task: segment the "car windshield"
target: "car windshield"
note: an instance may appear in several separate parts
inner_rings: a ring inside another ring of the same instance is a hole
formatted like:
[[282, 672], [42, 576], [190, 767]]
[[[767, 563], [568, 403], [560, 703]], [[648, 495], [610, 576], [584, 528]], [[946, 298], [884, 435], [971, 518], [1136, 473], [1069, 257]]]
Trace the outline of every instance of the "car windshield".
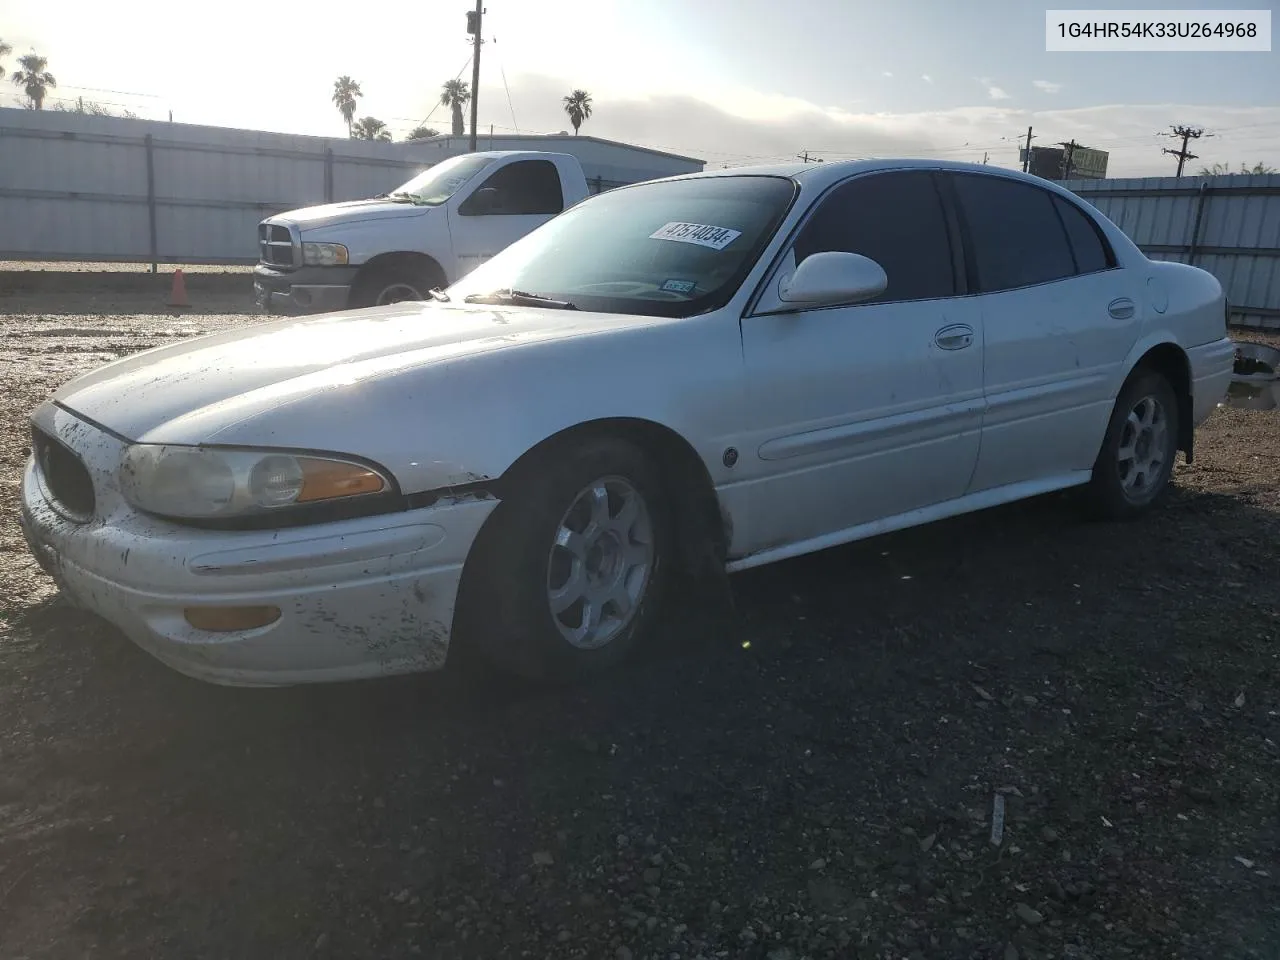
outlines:
[[493, 162], [493, 158], [470, 155], [460, 155], [443, 161], [424, 171], [389, 194], [391, 198], [405, 198], [422, 205], [438, 205], [445, 202], [464, 185]]
[[796, 182], [779, 176], [728, 175], [656, 182], [618, 189], [586, 200], [522, 238], [449, 288], [451, 300], [536, 304], [532, 300], [559, 301], [582, 310], [675, 317], [690, 316], [720, 307], [732, 296], [785, 215], [796, 192]]

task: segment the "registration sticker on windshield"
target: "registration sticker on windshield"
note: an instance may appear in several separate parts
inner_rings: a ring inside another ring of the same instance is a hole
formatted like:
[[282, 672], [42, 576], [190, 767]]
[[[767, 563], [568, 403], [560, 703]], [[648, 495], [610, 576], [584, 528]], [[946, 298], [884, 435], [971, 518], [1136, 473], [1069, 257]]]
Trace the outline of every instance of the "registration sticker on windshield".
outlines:
[[712, 225], [684, 222], [669, 222], [650, 235], [651, 239], [667, 240], [694, 244], [721, 251], [741, 235], [741, 231]]
[[664, 292], [671, 292], [683, 294], [691, 294], [696, 286], [696, 281], [692, 280], [676, 279], [668, 279], [662, 284], [660, 289]]

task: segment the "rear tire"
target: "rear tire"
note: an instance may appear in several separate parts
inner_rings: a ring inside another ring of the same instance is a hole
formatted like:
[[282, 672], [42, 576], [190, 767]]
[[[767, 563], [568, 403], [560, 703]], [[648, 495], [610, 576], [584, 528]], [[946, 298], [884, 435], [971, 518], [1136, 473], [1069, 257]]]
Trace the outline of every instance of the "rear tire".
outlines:
[[479, 651], [497, 668], [533, 681], [572, 681], [613, 668], [630, 655], [657, 623], [670, 591], [676, 534], [662, 477], [641, 449], [622, 439], [596, 439], [548, 454], [524, 471], [482, 532], [462, 590], [470, 634]]
[[441, 271], [433, 266], [424, 266], [402, 261], [395, 261], [373, 267], [358, 278], [351, 296], [352, 305], [358, 307], [378, 306], [397, 302], [426, 300], [431, 289], [444, 286], [445, 280]]
[[1167, 491], [1177, 453], [1179, 430], [1179, 414], [1176, 394], [1168, 379], [1154, 370], [1139, 368], [1126, 383], [1114, 407], [1100, 452], [1094, 466], [1089, 491], [1095, 512], [1106, 519], [1127, 520], [1141, 516], [1160, 500]]

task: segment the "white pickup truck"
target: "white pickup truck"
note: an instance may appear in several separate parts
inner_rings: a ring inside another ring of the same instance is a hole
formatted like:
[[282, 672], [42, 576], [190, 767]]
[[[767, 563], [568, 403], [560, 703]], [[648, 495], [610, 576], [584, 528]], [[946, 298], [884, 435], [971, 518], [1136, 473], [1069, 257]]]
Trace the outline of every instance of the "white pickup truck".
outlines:
[[434, 165], [387, 195], [370, 199], [333, 203], [290, 211], [263, 220], [259, 226], [259, 262], [254, 271], [255, 298], [260, 309], [269, 313], [313, 313], [427, 298], [433, 288], [447, 286], [496, 253], [588, 195], [587, 182], [578, 160], [571, 155], [536, 151], [491, 151], [458, 155]]

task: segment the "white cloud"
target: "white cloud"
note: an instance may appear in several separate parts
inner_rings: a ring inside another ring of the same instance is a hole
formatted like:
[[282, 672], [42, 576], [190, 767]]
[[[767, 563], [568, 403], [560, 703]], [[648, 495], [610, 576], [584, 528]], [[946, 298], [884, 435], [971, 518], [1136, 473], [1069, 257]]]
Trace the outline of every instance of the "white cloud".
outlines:
[[988, 95], [991, 100], [999, 100], [1010, 99], [1010, 95], [1004, 90], [1001, 87], [992, 85], [988, 87]]
[[[837, 107], [735, 85], [698, 86], [699, 96], [667, 91], [643, 95], [585, 78], [507, 70], [510, 104], [499, 71], [481, 85], [479, 128], [508, 134], [517, 123], [522, 133], [552, 133], [569, 128], [560, 99], [574, 85], [586, 86], [594, 95], [594, 111], [581, 133], [701, 158], [709, 168], [793, 159], [803, 148], [828, 161], [860, 156], [918, 156], [980, 162], [987, 151], [994, 166], [1018, 167], [1017, 151], [1027, 127], [1033, 124], [1042, 144], [1070, 140], [1110, 152], [1109, 173], [1118, 176], [1172, 175], [1175, 163], [1159, 149], [1174, 142], [1156, 134], [1189, 117], [1219, 136], [1198, 141], [1195, 168], [1215, 162], [1280, 164], [1280, 107], [1240, 107], [1174, 103], [1098, 105], [1084, 108], [1029, 110], [989, 95], [994, 79], [972, 88], [970, 105], [943, 110], [888, 112], [847, 100]], [[303, 134], [340, 136], [340, 119], [327, 98], [329, 79], [297, 109], [271, 109], [247, 115], [237, 103], [177, 101], [176, 119], [184, 122], [220, 124]], [[360, 111], [385, 119], [399, 139], [435, 107], [434, 84], [424, 84], [402, 93], [369, 86], [368, 106], [362, 102]], [[103, 95], [103, 99], [120, 100], [150, 119], [165, 119], [168, 102]], [[436, 108], [429, 125], [448, 130], [448, 111]], [[11, 102], [18, 88], [0, 81], [0, 103]], [[116, 90], [146, 89], [121, 85]]]
[[881, 76], [892, 78], [894, 75], [891, 71], [883, 71]]
[[933, 83], [932, 78], [927, 74], [922, 74], [921, 77], [922, 80], [928, 83]]
[[1033, 85], [1042, 92], [1050, 94], [1054, 94], [1060, 92], [1063, 88], [1063, 84], [1042, 80], [1034, 80]]

